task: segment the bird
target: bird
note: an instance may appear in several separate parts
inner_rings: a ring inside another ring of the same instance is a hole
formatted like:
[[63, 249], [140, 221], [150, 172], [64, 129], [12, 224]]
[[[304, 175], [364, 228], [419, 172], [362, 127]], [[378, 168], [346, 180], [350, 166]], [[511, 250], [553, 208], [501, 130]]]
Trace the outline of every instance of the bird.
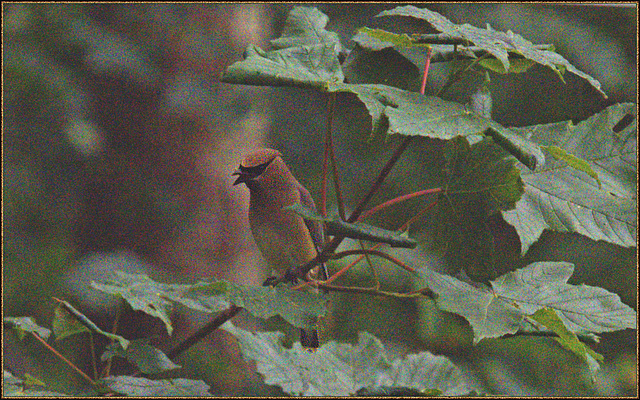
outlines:
[[[250, 193], [250, 203], [248, 215], [252, 235], [264, 259], [280, 277], [284, 277], [290, 268], [308, 264], [320, 253], [322, 241], [322, 225], [317, 221], [305, 219], [286, 207], [299, 203], [313, 211], [317, 210], [310, 192], [299, 183], [290, 171], [278, 150], [266, 148], [248, 153], [233, 175], [237, 177], [233, 185], [246, 184]], [[300, 340], [302, 346], [309, 349], [315, 349], [319, 347], [318, 331], [301, 329]], [[320, 279], [327, 279], [326, 270], [320, 265]]]

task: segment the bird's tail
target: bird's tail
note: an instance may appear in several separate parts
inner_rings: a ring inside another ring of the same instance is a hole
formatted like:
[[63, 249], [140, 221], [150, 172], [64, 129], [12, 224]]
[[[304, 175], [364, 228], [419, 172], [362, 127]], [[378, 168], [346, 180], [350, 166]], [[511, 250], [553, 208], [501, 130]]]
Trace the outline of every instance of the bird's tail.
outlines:
[[319, 345], [318, 331], [315, 329], [308, 330], [300, 329], [300, 341], [302, 346], [309, 351], [314, 351], [318, 349]]
[[[300, 341], [302, 346], [309, 351], [316, 351], [319, 347], [319, 340], [318, 331], [315, 329], [306, 330], [301, 328], [300, 333]], [[317, 277], [319, 280], [324, 281], [328, 279], [328, 273], [325, 265], [326, 264], [322, 263], [318, 266]]]

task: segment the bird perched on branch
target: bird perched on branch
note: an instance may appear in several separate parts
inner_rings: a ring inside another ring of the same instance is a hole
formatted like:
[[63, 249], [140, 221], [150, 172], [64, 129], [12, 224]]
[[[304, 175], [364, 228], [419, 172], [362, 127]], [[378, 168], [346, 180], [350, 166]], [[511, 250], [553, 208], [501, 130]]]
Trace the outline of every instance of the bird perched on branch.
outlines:
[[[305, 265], [314, 259], [319, 252], [322, 240], [322, 228], [319, 222], [304, 219], [293, 211], [282, 208], [299, 203], [315, 211], [315, 204], [308, 190], [302, 186], [290, 172], [279, 151], [272, 149], [261, 149], [248, 154], [233, 174], [238, 176], [233, 186], [243, 183], [249, 188], [250, 194], [249, 220], [252, 233], [256, 243], [266, 261], [281, 278], [291, 268]], [[308, 331], [302, 330], [300, 342], [303, 346], [309, 348], [317, 348], [319, 344], [316, 330]], [[326, 279], [326, 273], [322, 265], [320, 279]]]

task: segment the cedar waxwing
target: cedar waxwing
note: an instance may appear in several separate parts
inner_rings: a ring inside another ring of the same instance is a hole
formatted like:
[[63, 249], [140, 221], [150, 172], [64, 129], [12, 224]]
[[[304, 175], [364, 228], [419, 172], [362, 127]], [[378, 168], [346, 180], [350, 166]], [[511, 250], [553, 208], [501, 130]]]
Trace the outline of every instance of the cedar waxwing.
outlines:
[[[244, 182], [250, 191], [249, 221], [251, 230], [256, 243], [267, 263], [282, 277], [289, 268], [307, 264], [317, 256], [322, 239], [322, 226], [316, 221], [306, 220], [294, 212], [282, 208], [299, 203], [315, 211], [315, 204], [308, 190], [301, 185], [291, 173], [285, 163], [280, 152], [273, 149], [261, 149], [247, 155], [233, 175], [239, 175], [233, 186]], [[305, 347], [315, 348], [319, 347], [317, 331], [307, 331], [301, 330], [301, 344]], [[325, 275], [320, 279], [326, 279]]]

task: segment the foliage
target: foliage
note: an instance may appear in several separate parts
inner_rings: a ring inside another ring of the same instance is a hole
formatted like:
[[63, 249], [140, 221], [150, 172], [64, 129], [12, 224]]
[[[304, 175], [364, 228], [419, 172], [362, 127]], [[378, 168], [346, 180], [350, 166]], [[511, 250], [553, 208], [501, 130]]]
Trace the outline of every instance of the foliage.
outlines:
[[[107, 278], [91, 282], [92, 289], [120, 298], [129, 308], [161, 321], [164, 336], [174, 334], [176, 308], [210, 316], [212, 321], [168, 352], [151, 337], [129, 339], [104, 329], [68, 301], [58, 300], [50, 330], [39, 326], [32, 317], [4, 318], [19, 339], [34, 338], [71, 367], [90, 384], [87, 395], [168, 396], [209, 396], [210, 385], [198, 379], [171, 378], [182, 371], [173, 359], [219, 327], [236, 339], [245, 360], [254, 362], [265, 383], [294, 396], [340, 396], [387, 393], [426, 396], [478, 395], [485, 391], [448, 358], [423, 351], [398, 357], [384, 341], [365, 331], [359, 332], [356, 345], [330, 339], [313, 352], [286, 341], [283, 333], [244, 330], [228, 321], [242, 309], [258, 319], [282, 320], [299, 329], [319, 328], [327, 316], [333, 294], [364, 295], [431, 303], [436, 309], [462, 317], [472, 329], [473, 345], [515, 337], [538, 337], [559, 344], [595, 382], [606, 359], [589, 346], [600, 341], [598, 334], [637, 328], [637, 313], [615, 294], [600, 287], [569, 283], [575, 265], [562, 261], [535, 262], [522, 267], [515, 263], [507, 273], [496, 268], [499, 242], [494, 221], [502, 221], [515, 235], [519, 262], [545, 231], [573, 233], [622, 247], [636, 247], [637, 233], [636, 163], [637, 141], [636, 104], [612, 104], [577, 124], [570, 121], [509, 128], [491, 118], [492, 103], [489, 74], [527, 74], [535, 64], [550, 69], [562, 79], [568, 70], [606, 97], [597, 80], [573, 66], [550, 45], [535, 45], [518, 34], [455, 24], [434, 11], [408, 6], [382, 12], [377, 17], [407, 17], [427, 23], [437, 34], [400, 34], [364, 27], [353, 37], [356, 47], [347, 52], [337, 33], [327, 30], [328, 17], [314, 7], [293, 7], [279, 38], [272, 40], [269, 51], [249, 44], [242, 59], [226, 68], [220, 79], [224, 83], [264, 86], [286, 86], [312, 90], [329, 99], [330, 117], [336, 111], [336, 99], [351, 98], [366, 109], [361, 122], [370, 123], [370, 136], [352, 139], [385, 144], [401, 141], [376, 182], [348, 218], [316, 213], [299, 205], [291, 207], [299, 215], [322, 222], [329, 237], [315, 262], [355, 255], [369, 264], [365, 277], [375, 282], [374, 287], [351, 286], [341, 281], [355, 263], [342, 265], [323, 283], [307, 277], [315, 263], [290, 271], [285, 280], [306, 280], [296, 288], [284, 281], [272, 286], [241, 285], [222, 279], [179, 284], [161, 283], [144, 274], [115, 271]], [[77, 34], [63, 51], [80, 52], [90, 68], [109, 69], [143, 86], [154, 87], [161, 75], [151, 56], [124, 40], [117, 49], [124, 57], [115, 61], [101, 44], [119, 40], [91, 33], [98, 28], [82, 18], [73, 29], [65, 24], [60, 28]], [[366, 206], [413, 140], [427, 140], [442, 162], [434, 178], [439, 188], [404, 195], [365, 212]], [[94, 356], [94, 377], [90, 377], [47, 343], [52, 330], [57, 344], [88, 336], [95, 351], [94, 335], [106, 342], [99, 358], [107, 366], [98, 375]], [[432, 250], [444, 254], [457, 270], [455, 276], [437, 271], [415, 258], [406, 265], [381, 246], [413, 248], [427, 244], [412, 235], [425, 225]], [[438, 194], [417, 213], [404, 212], [405, 224], [394, 231], [360, 221], [383, 208], [429, 194]], [[417, 290], [383, 290], [372, 256], [379, 256], [404, 268], [403, 274]], [[432, 62], [454, 64], [448, 81], [435, 96], [427, 96], [415, 85], [422, 69], [425, 81]], [[4, 370], [4, 385], [7, 395], [51, 396], [59, 394], [34, 388], [44, 385], [26, 375], [23, 380]], [[484, 77], [467, 104], [442, 99], [442, 95], [455, 83], [468, 76]], [[144, 377], [108, 374], [112, 364], [122, 359]], [[325, 166], [340, 163], [333, 151], [331, 118], [325, 141]], [[358, 240], [360, 248], [352, 252], [336, 250], [344, 239]], [[338, 171], [334, 169], [337, 208], [344, 214]], [[415, 63], [416, 53], [426, 54], [426, 66]], [[326, 210], [326, 189], [324, 185], [321, 210]], [[296, 290], [310, 285], [323, 290]]]
[[44, 390], [40, 390], [42, 386], [46, 386], [41, 382], [35, 380], [27, 374], [24, 379], [17, 378], [5, 369], [3, 372], [3, 386], [4, 394], [9, 397], [14, 397], [18, 396], [25, 397], [67, 397], [67, 394], [48, 391]]
[[114, 376], [103, 379], [104, 385], [117, 394], [134, 397], [203, 397], [210, 396], [209, 391], [209, 386], [204, 382], [197, 380], [181, 379], [155, 380], [125, 376]]
[[[618, 104], [610, 107], [575, 126], [571, 121], [515, 129], [520, 133], [548, 148], [550, 153], [561, 159], [534, 171], [524, 171], [525, 193], [515, 210], [504, 213], [505, 220], [512, 224], [519, 233], [523, 253], [537, 240], [544, 229], [566, 232], [577, 232], [596, 240], [603, 240], [623, 246], [636, 246], [637, 214], [636, 183], [631, 174], [636, 174], [637, 129], [635, 116], [626, 126], [618, 126], [626, 116], [633, 116], [635, 104]], [[563, 163], [566, 158], [557, 148], [573, 155], [572, 163]], [[575, 157], [580, 160], [576, 167]]]
[[570, 332], [587, 333], [600, 333], [635, 327], [635, 312], [628, 306], [622, 303], [618, 296], [600, 288], [566, 284], [573, 271], [572, 264], [547, 262], [531, 264], [525, 268], [506, 274], [491, 282], [491, 288], [464, 282], [450, 276], [436, 273], [425, 268], [418, 270], [420, 276], [436, 294], [438, 306], [444, 310], [457, 313], [467, 319], [474, 330], [474, 340], [477, 342], [485, 338], [502, 336], [515, 333], [522, 328], [525, 320], [544, 308], [554, 310]]
[[258, 370], [265, 378], [266, 383], [281, 386], [286, 393], [298, 396], [343, 396], [352, 395], [362, 388], [379, 386], [412, 388], [421, 392], [434, 391], [439, 395], [461, 395], [469, 392], [460, 372], [446, 357], [436, 356], [428, 352], [411, 355], [404, 359], [390, 360], [380, 340], [365, 332], [360, 333], [357, 346], [330, 341], [312, 353], [302, 348], [299, 343], [295, 343], [293, 348], [287, 349], [282, 346], [282, 334], [261, 332], [253, 333], [240, 329], [228, 323], [223, 328], [238, 338], [244, 357], [257, 362]]

